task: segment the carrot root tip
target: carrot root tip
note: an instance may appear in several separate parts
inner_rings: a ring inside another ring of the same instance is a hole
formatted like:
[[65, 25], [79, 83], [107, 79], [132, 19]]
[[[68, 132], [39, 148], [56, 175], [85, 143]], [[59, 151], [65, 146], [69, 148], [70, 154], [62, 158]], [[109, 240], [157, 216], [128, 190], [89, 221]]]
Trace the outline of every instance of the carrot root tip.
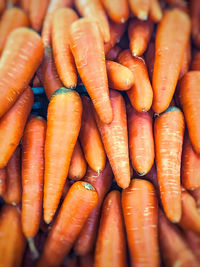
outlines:
[[137, 17], [142, 20], [147, 20], [148, 18], [148, 14], [147, 16], [146, 12], [140, 12]]

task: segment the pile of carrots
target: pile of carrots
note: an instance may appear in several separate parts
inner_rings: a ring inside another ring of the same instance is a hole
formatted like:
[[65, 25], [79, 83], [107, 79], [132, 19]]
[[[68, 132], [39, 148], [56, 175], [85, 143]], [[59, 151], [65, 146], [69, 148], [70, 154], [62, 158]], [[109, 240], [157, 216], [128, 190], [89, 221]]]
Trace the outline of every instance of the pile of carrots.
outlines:
[[[159, 266], [172, 267], [200, 267], [200, 0], [10, 0], [0, 0], [0, 202], [0, 267], [71, 267], [77, 266], [98, 267], [154, 267]], [[48, 108], [46, 116], [33, 112], [34, 98], [33, 89], [43, 88], [48, 100]]]

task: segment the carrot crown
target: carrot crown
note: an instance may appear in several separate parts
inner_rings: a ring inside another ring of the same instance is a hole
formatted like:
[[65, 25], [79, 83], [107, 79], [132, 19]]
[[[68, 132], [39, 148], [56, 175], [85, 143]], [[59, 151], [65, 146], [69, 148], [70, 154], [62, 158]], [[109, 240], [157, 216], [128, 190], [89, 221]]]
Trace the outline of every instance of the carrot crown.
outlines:
[[83, 182], [82, 184], [85, 188], [89, 190], [93, 190], [94, 192], [95, 189], [92, 185], [86, 182]]
[[60, 87], [62, 88], [57, 89], [53, 94], [51, 98], [52, 98], [57, 95], [62, 94], [64, 94], [70, 92], [76, 92], [72, 89], [69, 89], [64, 87]]

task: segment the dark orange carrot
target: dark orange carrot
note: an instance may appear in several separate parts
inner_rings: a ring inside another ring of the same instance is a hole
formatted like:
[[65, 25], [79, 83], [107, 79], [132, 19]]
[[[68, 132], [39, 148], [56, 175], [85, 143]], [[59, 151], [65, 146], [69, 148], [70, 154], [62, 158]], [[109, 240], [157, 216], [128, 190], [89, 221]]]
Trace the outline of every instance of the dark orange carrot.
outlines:
[[117, 184], [122, 188], [128, 188], [130, 181], [130, 171], [129, 160], [128, 143], [128, 139], [127, 122], [125, 104], [124, 100], [122, 96], [119, 92], [110, 89], [110, 97], [112, 105], [113, 111], [114, 117], [113, 115], [113, 120], [110, 124], [106, 124], [101, 121], [97, 115], [97, 113], [95, 113], [96, 120], [101, 136], [105, 149], [107, 155], [113, 171]]
[[197, 257], [200, 262], [200, 236], [197, 234], [189, 230], [186, 231], [184, 231], [185, 236], [187, 241], [193, 252]]
[[81, 256], [79, 256], [79, 263], [80, 267], [94, 267], [94, 262], [93, 255], [91, 253]]
[[152, 82], [153, 70], [154, 66], [155, 54], [155, 44], [152, 40], [149, 44], [149, 45], [145, 54], [145, 60], [148, 70], [149, 77]]
[[158, 235], [158, 205], [156, 196], [154, 188], [152, 184], [148, 181], [143, 180], [139, 179], [133, 179], [129, 187], [122, 191], [122, 204], [123, 212], [125, 223], [128, 242], [129, 249], [131, 258], [131, 262], [132, 266], [159, 266], [159, 262], [160, 260], [159, 256]]
[[112, 60], [112, 61], [116, 60], [118, 56], [121, 51], [121, 48], [117, 45], [116, 45], [112, 48], [111, 49], [106, 55], [106, 59], [108, 60]]
[[143, 20], [147, 20], [150, 6], [150, 0], [129, 0], [129, 4], [131, 9], [133, 13], [138, 19]]
[[29, 13], [29, 10], [30, 4], [32, 0], [20, 0], [20, 6], [28, 16]]
[[195, 199], [196, 201], [197, 207], [200, 208], [200, 187], [190, 192]]
[[17, 267], [21, 266], [24, 252], [25, 248], [25, 240], [21, 227], [21, 219], [20, 212], [18, 208], [10, 205], [4, 205], [1, 210], [0, 217], [0, 252], [1, 250], [0, 257], [0, 266], [3, 267], [11, 267], [15, 266]]
[[109, 94], [107, 76], [106, 70], [104, 50], [103, 43], [98, 26], [94, 21], [88, 18], [82, 18], [75, 22], [71, 25], [70, 34], [70, 46], [75, 60], [76, 66], [82, 81], [85, 85], [86, 89], [92, 100], [95, 108], [101, 120], [106, 123], [110, 123], [113, 118], [111, 103], [109, 98]]
[[199, 48], [200, 48], [200, 27], [199, 23], [200, 15], [200, 2], [197, 0], [192, 0], [189, 2], [190, 10], [190, 14], [192, 26], [192, 38], [195, 45]]
[[[153, 91], [154, 89], [153, 109], [156, 113], [160, 113], [167, 109], [170, 103], [173, 96], [178, 79], [184, 55], [184, 52], [187, 46], [189, 39], [191, 26], [189, 17], [186, 13], [176, 8], [169, 10], [165, 11], [163, 18], [158, 27], [156, 35], [155, 50], [155, 59], [153, 75]], [[181, 26], [184, 25], [184, 28]]]
[[192, 59], [191, 66], [191, 70], [195, 70], [200, 71], [200, 52], [197, 52]]
[[176, 107], [169, 107], [166, 111], [156, 118], [154, 126], [154, 134], [156, 158], [157, 172], [157, 176], [159, 184], [160, 191], [162, 203], [165, 213], [169, 220], [173, 222], [179, 222], [181, 217], [181, 198], [180, 175], [181, 159], [182, 149], [184, 130], [184, 118], [182, 112]]
[[77, 254], [81, 255], [85, 255], [93, 250], [96, 240], [98, 228], [100, 211], [103, 200], [111, 185], [113, 176], [111, 168], [109, 163], [107, 161], [107, 163], [103, 171], [99, 174], [98, 173], [93, 171], [92, 169], [88, 168], [87, 172], [84, 178], [84, 181], [90, 183], [96, 188], [98, 195], [98, 202], [96, 206], [88, 218], [81, 231], [78, 237], [74, 246], [74, 250]]
[[134, 84], [132, 88], [127, 91], [127, 94], [130, 100], [132, 105], [136, 110], [140, 112], [144, 112], [148, 111], [151, 107], [153, 98], [153, 92], [150, 81], [149, 80], [147, 69], [143, 58], [137, 57], [133, 57], [131, 54], [130, 50], [127, 49], [120, 53], [118, 60], [119, 63], [127, 67], [132, 71], [134, 78]]
[[23, 134], [24, 129], [26, 121], [31, 110], [33, 103], [33, 92], [31, 88], [29, 87], [28, 86], [13, 106], [0, 120], [0, 168], [2, 168], [6, 166], [8, 162], [16, 148]]
[[149, 16], [149, 17], [154, 23], [158, 23], [162, 18], [162, 14], [163, 16], [161, 6], [159, 0], [150, 0]]
[[41, 32], [40, 31], [42, 27], [43, 21], [46, 14], [46, 13], [50, 0], [41, 0], [43, 1], [37, 0], [32, 0], [30, 1], [29, 10], [29, 15], [31, 26], [33, 29], [39, 32]]
[[56, 211], [62, 192], [63, 187], [67, 176], [73, 151], [77, 140], [81, 124], [82, 105], [81, 100], [77, 92], [63, 87], [55, 91], [52, 97], [48, 107], [47, 122], [47, 128], [45, 144], [45, 162], [44, 185], [44, 200], [43, 204], [44, 208], [44, 219], [46, 223], [50, 223]]
[[145, 51], [147, 47], [151, 37], [153, 30], [153, 22], [150, 20], [146, 21], [142, 21], [136, 18], [133, 18], [129, 23], [128, 29], [128, 33], [130, 42], [129, 46], [132, 54], [134, 56], [141, 56]]
[[3, 196], [6, 190], [6, 178], [7, 180], [6, 168], [0, 168], [0, 196]]
[[78, 181], [73, 184], [70, 189], [62, 205], [58, 215], [52, 227], [48, 236], [42, 253], [38, 263], [38, 267], [60, 266], [64, 258], [68, 253], [79, 234], [82, 228], [88, 217], [96, 205], [98, 200], [98, 195], [94, 187], [90, 184], [86, 182], [82, 181]]

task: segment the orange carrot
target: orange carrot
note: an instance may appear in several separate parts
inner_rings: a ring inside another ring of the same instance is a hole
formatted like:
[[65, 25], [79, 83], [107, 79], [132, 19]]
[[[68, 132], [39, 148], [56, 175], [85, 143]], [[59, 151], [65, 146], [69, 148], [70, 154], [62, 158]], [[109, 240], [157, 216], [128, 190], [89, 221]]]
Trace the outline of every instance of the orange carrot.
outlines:
[[63, 203], [59, 212], [58, 216], [55, 221], [46, 240], [44, 248], [38, 263], [38, 267], [60, 266], [64, 258], [70, 250], [74, 242], [78, 236], [82, 228], [88, 217], [96, 205], [98, 200], [98, 195], [94, 187], [90, 184], [86, 182], [82, 181], [78, 181], [73, 184], [70, 189]]
[[6, 178], [7, 180], [6, 168], [0, 168], [0, 196], [3, 196], [6, 190]]
[[152, 184], [148, 181], [143, 180], [139, 179], [133, 179], [129, 187], [122, 191], [122, 204], [123, 212], [125, 223], [128, 242], [129, 249], [131, 258], [131, 262], [132, 266], [159, 266], [159, 257], [158, 234], [158, 226], [157, 222], [158, 218], [158, 207], [157, 200], [154, 188]]
[[186, 48], [184, 52], [184, 54], [182, 62], [180, 71], [179, 76], [179, 80], [188, 72], [191, 60], [191, 48], [190, 41], [189, 41]]
[[[189, 16], [186, 13], [176, 8], [174, 9], [168, 10], [165, 12], [161, 22], [160, 23], [157, 30], [155, 46], [155, 59], [153, 75], [153, 86], [154, 94], [153, 105], [153, 109], [156, 113], [160, 113], [166, 110], [170, 103], [173, 96], [178, 79], [184, 55], [184, 52], [187, 46], [190, 34], [190, 28], [191, 28]], [[184, 27], [181, 26], [184, 25]]]
[[155, 44], [154, 42], [150, 42], [145, 55], [145, 61], [148, 69], [148, 73], [151, 81], [152, 81], [153, 71], [154, 66], [155, 54]]
[[200, 236], [197, 234], [189, 230], [188, 230], [186, 231], [185, 232], [185, 236], [187, 241], [193, 252], [197, 257], [200, 262]]
[[82, 105], [81, 100], [77, 92], [63, 87], [55, 91], [52, 97], [48, 107], [47, 122], [47, 130], [45, 144], [45, 162], [44, 185], [44, 200], [43, 204], [44, 208], [44, 219], [46, 223], [50, 223], [54, 215], [56, 210], [59, 203], [60, 198], [62, 194], [62, 190], [67, 176], [72, 155], [78, 136], [81, 124]]
[[134, 78], [134, 84], [132, 88], [127, 91], [127, 94], [130, 100], [132, 105], [137, 111], [141, 112], [145, 112], [149, 110], [152, 104], [153, 96], [153, 92], [150, 81], [149, 80], [147, 69], [144, 61], [143, 58], [137, 57], [132, 57], [131, 53], [129, 49], [125, 50], [119, 55], [118, 60], [119, 63], [127, 67], [132, 71]]
[[43, 1], [37, 0], [30, 0], [29, 11], [29, 15], [31, 26], [33, 29], [39, 32], [41, 32], [40, 31], [42, 27], [43, 21], [46, 14], [46, 13], [50, 0], [41, 0]]
[[154, 23], [158, 23], [162, 18], [162, 14], [163, 16], [161, 6], [159, 0], [150, 0], [149, 16], [149, 17]]
[[198, 208], [200, 208], [200, 187], [192, 191], [191, 192], [192, 196], [195, 198], [196, 202]]
[[0, 120], [0, 168], [2, 168], [6, 166], [8, 162], [16, 148], [23, 134], [24, 129], [26, 121], [31, 110], [33, 103], [33, 92], [31, 88], [29, 87], [28, 86], [13, 106]]
[[29, 10], [30, 6], [32, 0], [20, 0], [20, 6], [27, 15], [29, 14]]
[[191, 64], [191, 70], [195, 70], [200, 71], [200, 52], [197, 52], [193, 58]]
[[182, 112], [176, 107], [169, 107], [166, 111], [156, 118], [154, 126], [154, 134], [156, 158], [157, 172], [157, 176], [159, 184], [160, 191], [162, 203], [165, 213], [169, 220], [173, 222], [179, 222], [181, 217], [181, 198], [180, 177], [181, 157], [183, 140], [184, 130], [184, 118]]
[[200, 2], [197, 0], [192, 0], [189, 2], [190, 10], [190, 14], [192, 26], [192, 38], [195, 45], [199, 48], [200, 48], [200, 27], [199, 23], [200, 15]]
[[110, 97], [112, 105], [113, 111], [114, 117], [113, 115], [113, 120], [110, 124], [106, 124], [102, 122], [99, 118], [95, 112], [96, 121], [100, 132], [105, 149], [107, 155], [113, 171], [116, 180], [118, 185], [122, 188], [128, 188], [130, 181], [130, 169], [129, 162], [128, 141], [127, 122], [125, 104], [124, 100], [122, 96], [119, 92], [110, 89]]
[[141, 20], [147, 20], [150, 6], [150, 0], [129, 0], [129, 4], [132, 11], [136, 16], [138, 18]]
[[112, 109], [109, 97], [108, 83], [107, 78], [103, 41], [100, 35], [99, 31], [98, 26], [95, 22], [88, 18], [82, 18], [75, 22], [71, 25], [70, 34], [70, 45], [80, 77], [86, 88], [86, 89], [92, 100], [95, 108], [102, 121], [106, 123], [110, 123], [112, 121], [113, 117]]
[[112, 60], [112, 61], [116, 60], [118, 56], [121, 51], [121, 48], [117, 45], [116, 45], [112, 48], [111, 49], [106, 55], [106, 59], [108, 60]]
[[107, 163], [103, 171], [99, 174], [98, 173], [93, 171], [92, 169], [88, 168], [87, 172], [84, 178], [84, 181], [90, 183], [96, 188], [98, 195], [98, 202], [96, 206], [88, 218], [82, 229], [76, 242], [74, 246], [74, 250], [77, 254], [81, 255], [85, 255], [90, 252], [92, 252], [93, 248], [95, 244], [97, 235], [99, 220], [99, 218], [101, 207], [104, 197], [108, 191], [111, 185], [113, 176], [111, 168], [109, 163], [107, 161]]

